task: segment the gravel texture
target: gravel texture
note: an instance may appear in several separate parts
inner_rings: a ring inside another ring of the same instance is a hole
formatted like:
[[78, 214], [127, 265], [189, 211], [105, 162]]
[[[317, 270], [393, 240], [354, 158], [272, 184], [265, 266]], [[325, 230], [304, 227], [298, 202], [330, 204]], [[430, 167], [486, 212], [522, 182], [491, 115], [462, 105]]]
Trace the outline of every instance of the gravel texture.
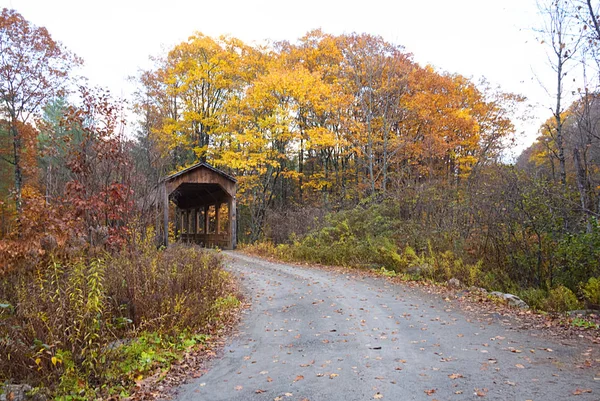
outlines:
[[229, 269], [239, 275], [252, 307], [246, 311], [236, 334], [222, 351], [222, 356], [210, 362], [207, 373], [179, 388], [177, 400], [207, 400], [344, 401], [377, 399], [396, 400], [600, 400], [600, 370], [596, 365], [582, 366], [582, 360], [598, 351], [598, 345], [549, 339], [534, 330], [516, 330], [500, 317], [479, 320], [461, 308], [457, 302], [415, 286], [391, 283], [384, 278], [369, 277], [352, 271], [319, 269], [270, 262], [235, 252], [227, 252]]

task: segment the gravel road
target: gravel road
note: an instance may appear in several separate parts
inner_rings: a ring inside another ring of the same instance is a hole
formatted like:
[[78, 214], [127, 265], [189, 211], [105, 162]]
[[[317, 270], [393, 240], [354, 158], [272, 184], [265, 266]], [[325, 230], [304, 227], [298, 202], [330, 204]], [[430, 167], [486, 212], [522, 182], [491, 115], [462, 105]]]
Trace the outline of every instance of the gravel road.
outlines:
[[502, 318], [479, 320], [462, 310], [457, 303], [422, 289], [390, 283], [384, 279], [354, 276], [351, 270], [345, 273], [273, 263], [234, 252], [227, 252], [229, 269], [239, 276], [252, 306], [245, 314], [235, 335], [223, 351], [222, 356], [212, 361], [206, 374], [180, 388], [177, 400], [208, 400], [345, 401], [378, 399], [389, 400], [600, 400], [600, 368], [580, 368], [582, 353], [599, 351], [588, 344], [555, 342], [534, 331], [518, 331], [503, 323]]

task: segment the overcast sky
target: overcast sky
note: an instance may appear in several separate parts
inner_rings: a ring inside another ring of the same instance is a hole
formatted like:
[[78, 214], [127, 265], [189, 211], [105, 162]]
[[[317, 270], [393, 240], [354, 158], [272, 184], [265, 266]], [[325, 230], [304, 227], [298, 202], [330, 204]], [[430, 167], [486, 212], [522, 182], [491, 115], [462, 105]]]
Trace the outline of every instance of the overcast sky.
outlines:
[[404, 46], [420, 64], [431, 64], [439, 70], [457, 73], [476, 79], [483, 76], [506, 91], [519, 93], [528, 97], [537, 107], [534, 120], [518, 126], [525, 133], [517, 138], [521, 148], [534, 140], [538, 125], [549, 116], [552, 100], [540, 85], [540, 79], [552, 87], [554, 79], [548, 66], [544, 46], [538, 42], [532, 29], [539, 21], [535, 0], [431, 0], [427, 1], [411, 0], [360, 0], [305, 0], [298, 2], [279, 0], [171, 0], [167, 1], [145, 0], [0, 0], [0, 7], [14, 8], [28, 20], [38, 26], [45, 26], [53, 37], [84, 59], [85, 67], [82, 72], [94, 84], [108, 87], [117, 96], [128, 97], [133, 87], [125, 80], [140, 69], [150, 67], [148, 56], [159, 54], [198, 31], [211, 36], [231, 35], [250, 43], [268, 40], [296, 40], [310, 30], [320, 28], [327, 33], [338, 34], [356, 32], [380, 35], [389, 41]]

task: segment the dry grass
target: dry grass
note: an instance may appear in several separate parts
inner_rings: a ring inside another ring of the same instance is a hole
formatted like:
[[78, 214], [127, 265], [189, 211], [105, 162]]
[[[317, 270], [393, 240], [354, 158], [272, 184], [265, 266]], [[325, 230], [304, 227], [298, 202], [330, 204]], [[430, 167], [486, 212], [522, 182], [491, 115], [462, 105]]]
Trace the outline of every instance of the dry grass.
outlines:
[[99, 390], [116, 372], [107, 372], [111, 358], [117, 357], [113, 348], [124, 339], [132, 338], [141, 333], [156, 333], [162, 338], [178, 338], [183, 333], [209, 333], [218, 324], [224, 308], [237, 299], [231, 296], [231, 280], [228, 273], [223, 270], [221, 254], [195, 247], [176, 245], [163, 251], [157, 250], [150, 244], [142, 244], [135, 250], [112, 255], [82, 255], [59, 259], [48, 258], [43, 260], [31, 271], [15, 271], [3, 277], [0, 282], [0, 381], [23, 382], [46, 388], [54, 395], [79, 393], [84, 398], [95, 398]]

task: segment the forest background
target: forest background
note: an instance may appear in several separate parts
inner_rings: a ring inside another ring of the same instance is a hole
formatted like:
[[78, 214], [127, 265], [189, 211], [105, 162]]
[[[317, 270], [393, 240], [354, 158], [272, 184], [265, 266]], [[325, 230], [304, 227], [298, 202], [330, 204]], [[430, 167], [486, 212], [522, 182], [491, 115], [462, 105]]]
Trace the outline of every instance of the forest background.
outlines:
[[[177, 345], [194, 343], [198, 337], [177, 338], [180, 333], [215, 324], [236, 301], [220, 259], [198, 250], [157, 251], [155, 225], [158, 211], [149, 200], [161, 178], [202, 160], [238, 178], [238, 240], [254, 251], [285, 259], [376, 269], [387, 274], [440, 281], [457, 278], [466, 284], [515, 293], [537, 309], [561, 311], [600, 304], [600, 146], [600, 99], [597, 94], [600, 29], [597, 6], [590, 1], [554, 1], [539, 5], [547, 24], [538, 31], [555, 73], [556, 94], [548, 98], [553, 107], [535, 142], [511, 165], [504, 156], [515, 137], [515, 122], [525, 98], [472, 79], [419, 65], [403, 47], [373, 35], [358, 33], [335, 35], [315, 29], [293, 42], [283, 41], [265, 45], [249, 45], [233, 37], [211, 37], [198, 33], [153, 59], [153, 67], [135, 76], [137, 90], [130, 104], [135, 115], [135, 139], [124, 135], [125, 105], [103, 89], [90, 87], [72, 72], [83, 61], [15, 11], [4, 9], [0, 19], [0, 254], [2, 317], [15, 326], [4, 325], [0, 351], [13, 359], [2, 371], [14, 378], [36, 377], [38, 384], [50, 386], [59, 377], [58, 393], [69, 394], [81, 386], [85, 398], [95, 396], [99, 382], [126, 392], [127, 384], [115, 387], [116, 372], [103, 369], [108, 339], [142, 334], [175, 336]], [[60, 310], [80, 313], [75, 320], [50, 312], [58, 298], [66, 302]], [[582, 84], [571, 93], [564, 92], [567, 79]], [[129, 373], [132, 381], [144, 369], [136, 365]], [[202, 279], [192, 279], [194, 266], [202, 272]], [[185, 323], [172, 323], [185, 310]], [[71, 321], [84, 322], [71, 328]]]

